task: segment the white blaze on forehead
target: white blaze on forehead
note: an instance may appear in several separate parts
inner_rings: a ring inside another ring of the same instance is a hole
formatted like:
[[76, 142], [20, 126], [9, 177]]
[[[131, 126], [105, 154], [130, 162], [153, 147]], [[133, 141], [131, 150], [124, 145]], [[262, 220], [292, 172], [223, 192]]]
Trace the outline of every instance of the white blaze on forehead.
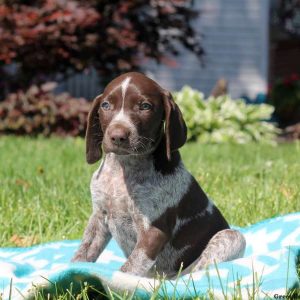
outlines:
[[126, 77], [125, 80], [123, 80], [121, 84], [122, 94], [122, 110], [124, 106], [124, 102], [126, 93], [129, 83], [131, 79], [130, 77]]
[[122, 104], [121, 109], [117, 115], [115, 116], [113, 120], [116, 121], [124, 121], [131, 124], [130, 120], [129, 120], [128, 116], [125, 116], [124, 111], [124, 107], [126, 92], [128, 88], [131, 78], [132, 77], [126, 77], [121, 83], [120, 88], [121, 86], [122, 100]]

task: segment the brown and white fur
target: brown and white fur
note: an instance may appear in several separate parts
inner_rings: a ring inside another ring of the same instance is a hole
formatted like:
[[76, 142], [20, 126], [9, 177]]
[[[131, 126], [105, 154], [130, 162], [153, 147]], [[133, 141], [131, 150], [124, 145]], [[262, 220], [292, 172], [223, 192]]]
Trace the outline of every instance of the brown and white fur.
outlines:
[[183, 264], [184, 274], [204, 267], [215, 262], [228, 261], [242, 256], [245, 248], [245, 239], [238, 231], [230, 229], [227, 222], [215, 205], [211, 202], [193, 177], [184, 167], [178, 150], [186, 141], [186, 127], [180, 111], [169, 92], [163, 89], [155, 82], [142, 74], [133, 72], [121, 75], [108, 84], [103, 93], [95, 99], [89, 116], [86, 137], [86, 154], [88, 163], [94, 163], [101, 158], [103, 148], [105, 155], [99, 168], [94, 174], [91, 181], [93, 212], [90, 218], [80, 246], [72, 261], [95, 261], [113, 236], [128, 259], [121, 268], [121, 271], [142, 276], [152, 276], [154, 271], [173, 277]]

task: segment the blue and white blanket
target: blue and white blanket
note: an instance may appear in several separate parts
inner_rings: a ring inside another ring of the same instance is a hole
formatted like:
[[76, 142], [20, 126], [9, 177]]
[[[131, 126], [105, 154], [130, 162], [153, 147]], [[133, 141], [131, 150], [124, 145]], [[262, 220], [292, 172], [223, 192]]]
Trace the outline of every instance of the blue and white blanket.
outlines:
[[243, 299], [248, 299], [254, 294], [260, 298], [268, 296], [272, 298], [286, 295], [290, 289], [299, 288], [299, 277], [297, 273], [297, 259], [300, 263], [300, 212], [266, 220], [245, 228], [237, 228], [245, 235], [247, 246], [244, 258], [211, 266], [206, 270], [196, 272], [191, 275], [182, 276], [178, 280], [161, 282], [157, 279], [143, 278], [122, 273], [118, 270], [125, 260], [123, 253], [113, 239], [95, 263], [70, 263], [70, 260], [80, 241], [60, 241], [27, 248], [0, 248], [0, 293], [4, 299], [22, 299], [31, 296], [36, 286], [47, 292], [62, 289], [70, 289], [70, 283], [73, 282], [72, 289], [74, 293], [86, 282], [98, 289], [108, 292], [116, 291], [120, 293], [127, 291], [134, 293], [140, 298], [147, 299], [154, 291], [158, 295], [173, 297], [190, 296], [213, 294], [213, 299], [237, 296]]

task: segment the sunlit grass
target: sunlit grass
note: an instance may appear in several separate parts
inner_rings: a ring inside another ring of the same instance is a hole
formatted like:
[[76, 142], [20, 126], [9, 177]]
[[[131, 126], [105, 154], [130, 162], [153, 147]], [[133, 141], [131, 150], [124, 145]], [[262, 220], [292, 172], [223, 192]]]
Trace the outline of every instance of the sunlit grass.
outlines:
[[[38, 138], [39, 139], [8, 137], [0, 137], [0, 214], [3, 221], [0, 239], [0, 246], [15, 245], [10, 240], [13, 235], [30, 237], [34, 235], [36, 243], [65, 239], [75, 239], [80, 238], [91, 211], [91, 205], [89, 189], [89, 183], [92, 172], [97, 168], [97, 164], [91, 166], [85, 163], [84, 141], [80, 139]], [[254, 223], [263, 219], [291, 212], [300, 211], [300, 143], [274, 146], [258, 144], [242, 145], [217, 145], [187, 144], [182, 149], [182, 156], [186, 166], [200, 183], [202, 187], [214, 201], [231, 224], [242, 226]]]

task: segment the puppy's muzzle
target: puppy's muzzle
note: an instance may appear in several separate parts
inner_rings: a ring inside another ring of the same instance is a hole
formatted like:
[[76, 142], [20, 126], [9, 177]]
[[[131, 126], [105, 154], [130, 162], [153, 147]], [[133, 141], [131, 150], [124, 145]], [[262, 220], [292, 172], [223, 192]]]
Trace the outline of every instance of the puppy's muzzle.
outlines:
[[129, 140], [130, 134], [131, 134], [129, 129], [119, 124], [115, 124], [109, 128], [107, 133], [109, 138], [112, 145], [119, 147], [128, 147], [129, 145]]

